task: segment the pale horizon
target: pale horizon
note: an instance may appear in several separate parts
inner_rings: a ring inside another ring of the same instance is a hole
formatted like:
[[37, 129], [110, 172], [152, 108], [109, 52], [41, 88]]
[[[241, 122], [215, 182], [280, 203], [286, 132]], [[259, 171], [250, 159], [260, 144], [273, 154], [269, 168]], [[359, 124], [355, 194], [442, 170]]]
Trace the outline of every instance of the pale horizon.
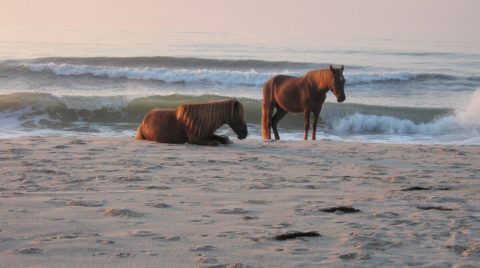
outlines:
[[15, 40], [17, 31], [28, 29], [37, 29], [39, 36], [62, 30], [100, 31], [107, 34], [119, 30], [144, 31], [199, 32], [220, 32], [232, 34], [248, 34], [256, 36], [310, 35], [327, 34], [342, 38], [354, 36], [373, 36], [377, 37], [406, 36], [450, 40], [458, 39], [475, 40], [480, 36], [480, 18], [478, 14], [480, 2], [471, 0], [451, 1], [426, 0], [422, 1], [385, 1], [379, 0], [357, 1], [275, 1], [271, 0], [257, 1], [223, 1], [219, 0], [201, 1], [156, 1], [148, 0], [132, 2], [108, 0], [98, 1], [89, 0], [76, 2], [56, 0], [36, 1], [19, 0], [17, 1], [1, 0], [0, 20], [2, 40]]

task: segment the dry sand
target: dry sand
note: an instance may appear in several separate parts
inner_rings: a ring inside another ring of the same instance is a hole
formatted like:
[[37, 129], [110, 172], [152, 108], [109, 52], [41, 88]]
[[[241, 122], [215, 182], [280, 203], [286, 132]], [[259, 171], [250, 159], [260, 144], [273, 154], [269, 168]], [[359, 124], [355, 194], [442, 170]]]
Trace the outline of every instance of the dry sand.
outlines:
[[[363, 267], [480, 267], [480, 146], [439, 146], [348, 143], [328, 141], [294, 141], [264, 142], [256, 140], [238, 141], [230, 146], [208, 147], [188, 145], [165, 145], [125, 138], [40, 138], [0, 140], [0, 267], [197, 267]], [[274, 236], [294, 232], [318, 232], [321, 236], [276, 241]], [[324, 212], [320, 210], [335, 206], [350, 206], [361, 211], [356, 213]]]

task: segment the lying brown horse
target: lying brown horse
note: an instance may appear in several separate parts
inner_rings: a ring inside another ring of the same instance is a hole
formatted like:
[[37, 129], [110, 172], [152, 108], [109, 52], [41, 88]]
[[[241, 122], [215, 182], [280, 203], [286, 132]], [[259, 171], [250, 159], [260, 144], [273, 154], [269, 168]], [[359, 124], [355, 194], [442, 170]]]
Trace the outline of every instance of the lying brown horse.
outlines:
[[[326, 98], [326, 94], [330, 89], [336, 97], [339, 103], [345, 101], [346, 97], [344, 91], [345, 80], [343, 74], [344, 69], [343, 64], [340, 69], [335, 69], [330, 65], [330, 69], [315, 70], [308, 72], [302, 77], [296, 77], [284, 75], [277, 75], [267, 81], [263, 88], [262, 125], [262, 135], [264, 139], [271, 139], [271, 129], [273, 129], [276, 141], [280, 139], [277, 128], [278, 122], [289, 112], [297, 113], [304, 112], [304, 139], [307, 140], [310, 123], [310, 113], [313, 113], [312, 140], [316, 140], [316, 131], [319, 114]], [[276, 113], [273, 115], [274, 108], [276, 108]]]
[[239, 139], [243, 139], [247, 137], [248, 132], [244, 117], [244, 112], [243, 105], [238, 101], [234, 99], [232, 100], [210, 102], [203, 104], [184, 104], [179, 106], [175, 109], [153, 109], [146, 114], [137, 130], [136, 140], [147, 140], [165, 143], [183, 143], [187, 142], [193, 144], [214, 146], [220, 143], [227, 144], [231, 141], [227, 136], [219, 136], [214, 134], [215, 130], [225, 124], [229, 125], [237, 135]]

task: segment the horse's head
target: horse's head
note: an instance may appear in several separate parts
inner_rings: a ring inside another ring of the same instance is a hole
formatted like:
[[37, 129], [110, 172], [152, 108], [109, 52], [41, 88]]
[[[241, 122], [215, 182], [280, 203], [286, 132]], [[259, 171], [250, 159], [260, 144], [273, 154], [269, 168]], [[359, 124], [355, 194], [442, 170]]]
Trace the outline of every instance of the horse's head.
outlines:
[[331, 64], [330, 66], [330, 70], [332, 74], [333, 80], [331, 84], [330, 82], [330, 88], [329, 88], [337, 98], [337, 102], [342, 103], [340, 102], [344, 102], [346, 98], [344, 90], [345, 80], [343, 74], [344, 67], [342, 64], [341, 68], [335, 69]]
[[233, 101], [232, 110], [232, 115], [230, 118], [227, 123], [233, 130], [237, 135], [237, 137], [241, 140], [246, 138], [248, 134], [248, 131], [246, 123], [244, 118], [244, 110], [243, 106], [238, 100], [234, 99]]

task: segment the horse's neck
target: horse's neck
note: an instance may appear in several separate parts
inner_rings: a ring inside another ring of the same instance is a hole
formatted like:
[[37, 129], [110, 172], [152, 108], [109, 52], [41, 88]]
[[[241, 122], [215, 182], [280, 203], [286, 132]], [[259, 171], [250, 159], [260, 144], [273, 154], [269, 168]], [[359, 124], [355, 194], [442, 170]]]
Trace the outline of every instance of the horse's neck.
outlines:
[[215, 122], [216, 124], [212, 127], [214, 127], [213, 131], [214, 131], [227, 123], [230, 119], [230, 114], [228, 113], [222, 113], [223, 117], [224, 118], [220, 118], [222, 119]]
[[311, 91], [317, 92], [319, 94], [325, 94], [327, 93], [329, 89], [329, 84], [324, 81], [319, 81], [316, 79], [312, 79], [314, 78], [307, 79], [305, 76], [302, 80], [302, 84], [304, 85], [304, 88], [306, 88], [310, 90]]

